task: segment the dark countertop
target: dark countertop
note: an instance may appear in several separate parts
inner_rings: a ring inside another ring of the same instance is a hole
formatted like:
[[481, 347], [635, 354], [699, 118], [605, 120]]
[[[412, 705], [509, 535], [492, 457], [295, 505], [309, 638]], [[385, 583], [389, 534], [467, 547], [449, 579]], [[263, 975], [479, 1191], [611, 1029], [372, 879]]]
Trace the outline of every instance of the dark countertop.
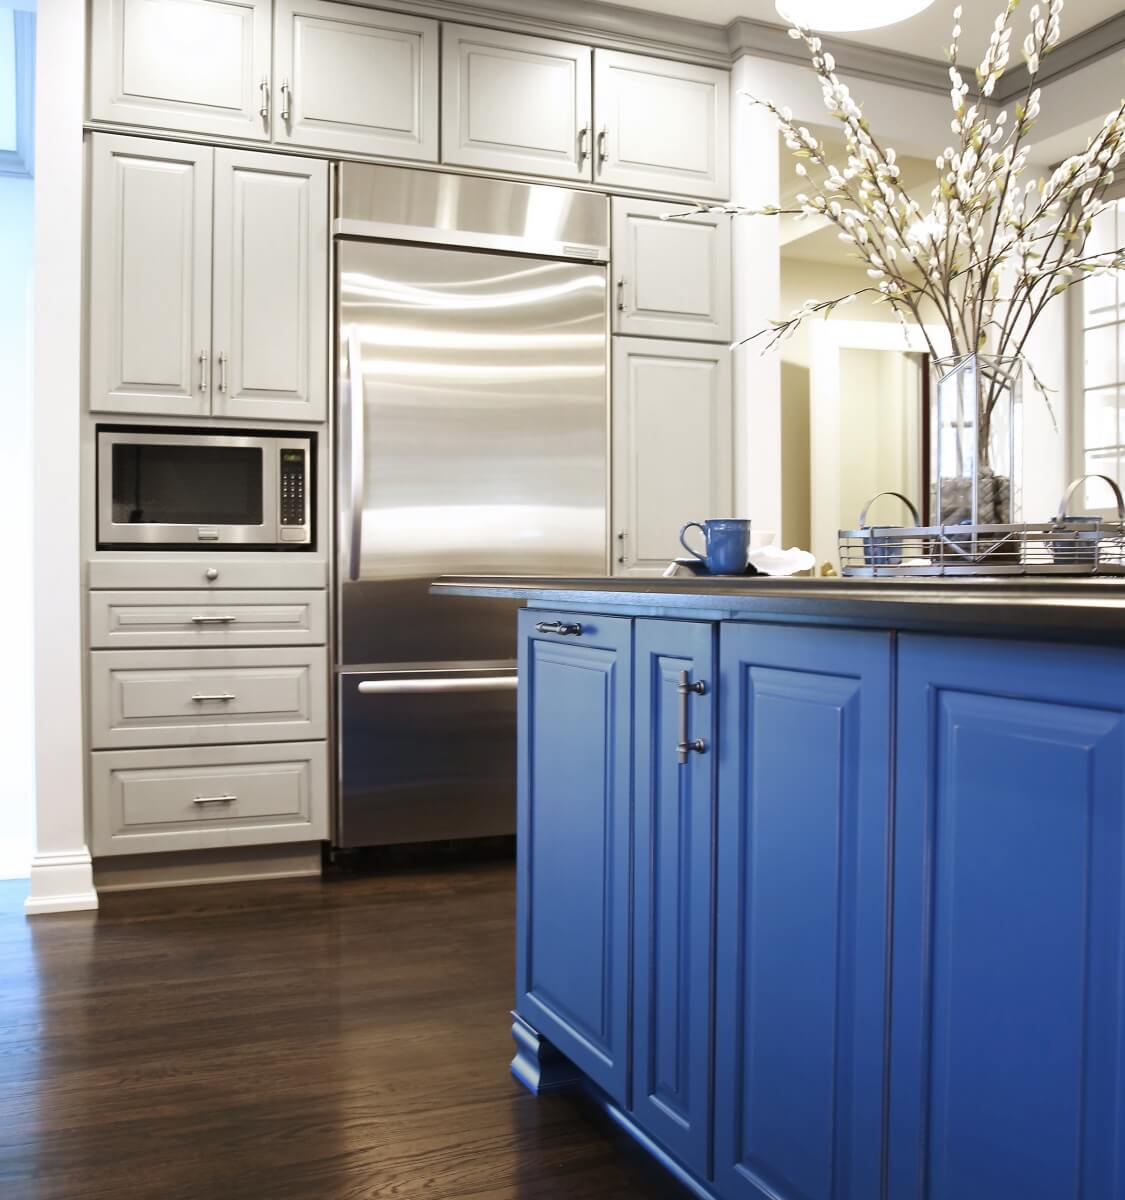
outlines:
[[1057, 579], [984, 579], [748, 578], [685, 577], [667, 578], [562, 578], [486, 576], [444, 576], [431, 587], [435, 594], [518, 600], [534, 606], [607, 611], [622, 607], [644, 615], [682, 616], [703, 619], [763, 619], [896, 629], [1046, 638], [1054, 640], [1125, 643], [1125, 578]]

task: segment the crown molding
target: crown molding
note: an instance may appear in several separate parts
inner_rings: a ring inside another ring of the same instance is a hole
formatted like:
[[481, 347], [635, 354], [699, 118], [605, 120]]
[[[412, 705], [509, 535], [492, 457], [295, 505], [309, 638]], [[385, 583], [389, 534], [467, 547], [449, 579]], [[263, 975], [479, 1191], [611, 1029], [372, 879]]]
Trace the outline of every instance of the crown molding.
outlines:
[[[1038, 81], [1041, 86], [1071, 74], [1111, 54], [1125, 50], [1125, 10], [1088, 30], [1064, 41], [1042, 60]], [[1026, 66], [1022, 63], [1004, 77], [994, 99], [998, 105], [1004, 105], [1022, 96], [1028, 89], [1028, 76]]]

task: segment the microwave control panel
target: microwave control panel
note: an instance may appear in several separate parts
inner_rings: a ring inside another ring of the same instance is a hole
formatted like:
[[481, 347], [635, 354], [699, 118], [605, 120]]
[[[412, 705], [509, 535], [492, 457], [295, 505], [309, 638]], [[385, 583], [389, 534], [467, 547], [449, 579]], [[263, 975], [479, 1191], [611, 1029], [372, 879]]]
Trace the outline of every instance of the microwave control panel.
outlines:
[[280, 523], [282, 527], [303, 527], [307, 525], [306, 492], [306, 453], [304, 449], [283, 448], [280, 452]]

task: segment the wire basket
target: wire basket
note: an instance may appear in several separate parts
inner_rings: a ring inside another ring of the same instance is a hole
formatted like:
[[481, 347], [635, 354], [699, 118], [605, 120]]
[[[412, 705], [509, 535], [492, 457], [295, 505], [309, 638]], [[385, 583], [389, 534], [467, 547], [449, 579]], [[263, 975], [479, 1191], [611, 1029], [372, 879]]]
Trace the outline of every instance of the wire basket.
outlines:
[[[1108, 476], [1088, 475], [1073, 481], [1062, 500], [1057, 515], [1047, 523], [938, 526], [868, 526], [866, 517], [875, 501], [887, 495], [902, 500], [917, 523], [918, 511], [906, 497], [894, 492], [879, 493], [862, 511], [859, 529], [839, 533], [839, 547], [842, 575], [856, 577], [919, 577], [981, 575], [1058, 575], [1062, 576], [1125, 575], [1125, 498], [1116, 482]], [[1117, 519], [1068, 515], [1067, 510], [1077, 490], [1090, 479], [1103, 480], [1113, 492], [1117, 505]]]

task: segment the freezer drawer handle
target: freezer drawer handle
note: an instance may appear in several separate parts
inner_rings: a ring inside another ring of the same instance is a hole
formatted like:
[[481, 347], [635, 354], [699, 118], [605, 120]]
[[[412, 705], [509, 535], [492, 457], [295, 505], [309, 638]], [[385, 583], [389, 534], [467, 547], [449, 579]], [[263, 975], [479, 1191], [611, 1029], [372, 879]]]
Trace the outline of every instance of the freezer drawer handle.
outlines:
[[552, 622], [538, 622], [535, 627], [538, 632], [544, 634], [557, 634], [561, 636], [582, 636], [583, 628], [580, 623], [565, 623], [554, 621]]
[[478, 678], [406, 679], [368, 680], [358, 684], [359, 694], [389, 694], [455, 692], [476, 692], [516, 690], [518, 682], [517, 674]]
[[213, 796], [198, 796], [193, 799], [193, 803], [197, 805], [220, 804], [227, 804], [236, 802], [239, 798], [234, 794], [225, 794]]

